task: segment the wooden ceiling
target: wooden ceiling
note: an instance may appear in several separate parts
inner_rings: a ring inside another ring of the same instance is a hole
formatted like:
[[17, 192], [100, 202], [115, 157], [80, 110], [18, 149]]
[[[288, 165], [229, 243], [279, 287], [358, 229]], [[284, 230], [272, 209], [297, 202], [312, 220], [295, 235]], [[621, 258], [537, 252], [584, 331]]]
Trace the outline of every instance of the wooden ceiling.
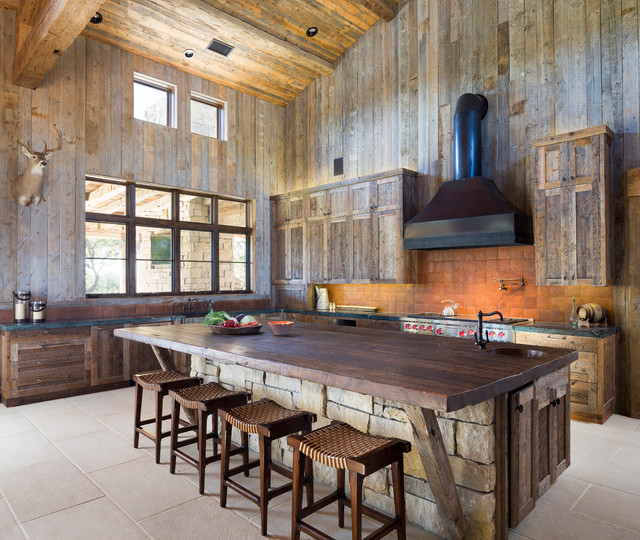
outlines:
[[[334, 61], [368, 29], [380, 19], [391, 21], [395, 15], [398, 0], [24, 0], [0, 0], [0, 5], [17, 11], [18, 51], [14, 65], [14, 83], [30, 87], [37, 86], [51, 68], [58, 55], [68, 47], [80, 32], [84, 35], [280, 105], [286, 105], [318, 75], [332, 73]], [[234, 50], [227, 58], [205, 49], [213, 38], [233, 46]], [[87, 11], [99, 10], [103, 17], [103, 23], [83, 25], [77, 21], [88, 20]], [[314, 25], [319, 31], [315, 37], [307, 37], [306, 29]], [[188, 61], [183, 54], [185, 49], [193, 49], [196, 55]]]

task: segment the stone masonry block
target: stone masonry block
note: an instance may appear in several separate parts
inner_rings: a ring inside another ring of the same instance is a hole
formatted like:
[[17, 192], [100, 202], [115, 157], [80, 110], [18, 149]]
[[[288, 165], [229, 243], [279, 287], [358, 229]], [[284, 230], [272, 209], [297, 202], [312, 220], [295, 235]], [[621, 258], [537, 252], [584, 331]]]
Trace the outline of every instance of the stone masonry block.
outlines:
[[355, 409], [369, 413], [373, 413], [373, 400], [372, 396], [357, 393], [332, 387], [327, 387], [327, 400]]
[[388, 437], [394, 437], [411, 442], [413, 441], [413, 433], [410, 424], [406, 422], [400, 422], [377, 416], [371, 416], [370, 423], [370, 433], [373, 435]]
[[395, 510], [394, 501], [392, 497], [377, 492], [372, 489], [365, 487], [363, 490], [364, 499], [365, 503], [388, 514], [395, 515]]
[[437, 507], [435, 503], [426, 499], [420, 498], [410, 494], [406, 494], [406, 504], [407, 520], [420, 526], [441, 537], [445, 537], [446, 534], [439, 515]]
[[356, 429], [357, 429], [366, 433], [369, 427], [369, 414], [364, 412], [347, 407], [342, 406], [329, 400], [326, 407], [326, 415], [331, 419], [342, 421], [347, 423]]
[[293, 392], [300, 392], [302, 384], [301, 380], [274, 374], [266, 373], [265, 384], [268, 386], [270, 386]]
[[220, 379], [221, 381], [238, 387], [245, 388], [245, 381], [249, 381], [264, 384], [264, 372], [243, 367], [231, 364], [223, 364], [220, 365]]
[[200, 372], [204, 373], [206, 369], [206, 359], [201, 356], [191, 355], [191, 368], [193, 371]]
[[469, 517], [478, 522], [487, 523], [493, 522], [495, 515], [495, 492], [487, 493], [482, 493], [459, 486], [458, 491], [460, 498], [462, 508], [465, 516]]
[[292, 393], [288, 391], [259, 384], [254, 383], [252, 387], [252, 401], [258, 401], [264, 398], [270, 399], [282, 406], [291, 409], [295, 409]]
[[450, 456], [449, 458], [456, 484], [472, 489], [483, 492], [490, 492], [495, 488], [496, 478], [496, 469], [494, 465], [486, 465], [478, 463], [455, 456]]
[[303, 410], [315, 413], [319, 417], [324, 416], [327, 399], [326, 387], [322, 385], [306, 381], [303, 380], [301, 385], [299, 407]]
[[493, 426], [487, 426], [462, 422], [458, 422], [456, 430], [456, 451], [461, 457], [482, 463], [488, 464], [493, 463], [495, 456], [495, 435]]
[[450, 413], [445, 413], [443, 416], [447, 418], [457, 419], [466, 422], [487, 425], [493, 424], [494, 420], [494, 400], [491, 399], [475, 405], [471, 405], [457, 411]]
[[366, 477], [365, 477], [363, 485], [367, 488], [383, 494], [390, 495], [390, 469], [385, 467], [374, 473]]
[[418, 497], [432, 501], [434, 501], [434, 497], [433, 493], [429, 484], [426, 480], [422, 478], [418, 478], [405, 474], [405, 489], [406, 493], [409, 493]]

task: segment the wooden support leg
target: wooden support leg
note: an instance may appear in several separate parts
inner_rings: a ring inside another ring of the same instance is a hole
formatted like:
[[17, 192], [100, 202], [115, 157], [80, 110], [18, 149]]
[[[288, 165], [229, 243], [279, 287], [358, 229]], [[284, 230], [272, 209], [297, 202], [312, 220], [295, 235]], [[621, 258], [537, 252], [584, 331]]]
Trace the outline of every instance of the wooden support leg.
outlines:
[[133, 442], [134, 448], [138, 448], [139, 444], [139, 440], [140, 434], [138, 430], [140, 426], [141, 418], [141, 413], [143, 394], [143, 389], [141, 385], [136, 384], [135, 395], [135, 401], [134, 424], [134, 438]]
[[204, 494], [205, 482], [206, 457], [207, 413], [198, 409], [198, 424], [197, 428], [198, 432], [198, 454], [199, 452], [198, 463], [199, 491], [200, 495]]
[[354, 471], [349, 471], [351, 506], [352, 530], [352, 540], [362, 540], [362, 519], [363, 479], [364, 477]]
[[291, 536], [292, 540], [300, 540], [300, 530], [297, 524], [302, 510], [302, 498], [304, 475], [304, 468], [303, 463], [311, 460], [305, 459], [305, 455], [301, 453], [297, 447], [294, 448], [293, 461], [293, 483], [292, 506], [292, 532]]
[[222, 444], [221, 455], [220, 487], [220, 505], [222, 508], [226, 507], [227, 495], [228, 489], [226, 483], [228, 476], [231, 445], [232, 425], [223, 419], [221, 423]]
[[176, 457], [174, 453], [177, 446], [179, 425], [180, 406], [178, 402], [173, 398], [172, 403], [171, 430], [170, 447], [170, 473], [173, 474], [175, 473], [176, 465]]
[[266, 537], [267, 531], [268, 506], [269, 498], [269, 487], [271, 455], [271, 440], [264, 436], [260, 435], [259, 438], [260, 464], [260, 502], [261, 524], [261, 534]]
[[406, 512], [404, 492], [404, 477], [403, 458], [401, 454], [398, 461], [393, 463], [391, 467], [392, 473], [392, 480], [396, 517], [402, 518], [401, 519], [397, 533], [398, 540], [406, 540]]
[[156, 408], [155, 431], [155, 460], [156, 464], [160, 464], [160, 455], [162, 439], [162, 427], [163, 405], [163, 399], [165, 395], [163, 392], [155, 392], [156, 400]]
[[[177, 371], [171, 352], [168, 350], [154, 345], [150, 345], [162, 370], [165, 371]], [[195, 424], [196, 420], [196, 416], [193, 410], [186, 409], [182, 409], [189, 423]]]
[[450, 464], [444, 445], [441, 432], [433, 410], [405, 404], [404, 408], [411, 423], [416, 444], [431, 488], [437, 505], [440, 516], [448, 538], [453, 539], [460, 539], [465, 537], [467, 533], [467, 526], [456, 488]]
[[344, 524], [345, 504], [343, 499], [345, 496], [345, 469], [337, 469], [337, 490], [341, 498], [338, 501], [338, 524], [340, 528], [344, 528]]
[[[247, 432], [241, 432], [241, 442], [243, 449], [242, 458], [244, 466], [248, 465], [249, 461], [249, 437]], [[249, 477], [251, 472], [247, 469], [243, 472], [245, 477]]]

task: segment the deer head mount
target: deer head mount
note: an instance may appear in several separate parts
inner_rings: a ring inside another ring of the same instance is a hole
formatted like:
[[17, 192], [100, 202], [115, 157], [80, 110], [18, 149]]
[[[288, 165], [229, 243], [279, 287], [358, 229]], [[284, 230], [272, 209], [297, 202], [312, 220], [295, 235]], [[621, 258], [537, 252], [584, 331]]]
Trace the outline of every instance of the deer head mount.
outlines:
[[17, 141], [27, 159], [24, 172], [11, 182], [11, 195], [13, 200], [26, 207], [36, 205], [43, 199], [42, 194], [42, 187], [44, 176], [44, 170], [47, 165], [48, 161], [54, 152], [61, 149], [62, 139], [62, 135], [59, 129], [52, 122], [51, 124], [57, 134], [57, 146], [53, 148], [49, 148], [45, 140], [45, 146], [43, 151], [39, 152], [33, 149], [30, 145], [22, 141], [25, 137], [22, 133], [22, 123], [18, 122], [16, 129], [16, 135]]

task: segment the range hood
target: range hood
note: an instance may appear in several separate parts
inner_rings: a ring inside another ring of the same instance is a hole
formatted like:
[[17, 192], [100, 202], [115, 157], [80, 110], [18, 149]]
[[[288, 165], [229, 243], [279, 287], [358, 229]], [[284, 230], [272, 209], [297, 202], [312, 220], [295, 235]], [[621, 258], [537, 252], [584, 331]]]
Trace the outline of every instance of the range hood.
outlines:
[[533, 245], [533, 234], [532, 219], [508, 201], [492, 180], [481, 176], [481, 121], [486, 114], [488, 106], [486, 98], [478, 94], [464, 94], [458, 99], [454, 119], [454, 180], [443, 182], [435, 196], [423, 210], [405, 224], [403, 249], [422, 250], [501, 246]]

